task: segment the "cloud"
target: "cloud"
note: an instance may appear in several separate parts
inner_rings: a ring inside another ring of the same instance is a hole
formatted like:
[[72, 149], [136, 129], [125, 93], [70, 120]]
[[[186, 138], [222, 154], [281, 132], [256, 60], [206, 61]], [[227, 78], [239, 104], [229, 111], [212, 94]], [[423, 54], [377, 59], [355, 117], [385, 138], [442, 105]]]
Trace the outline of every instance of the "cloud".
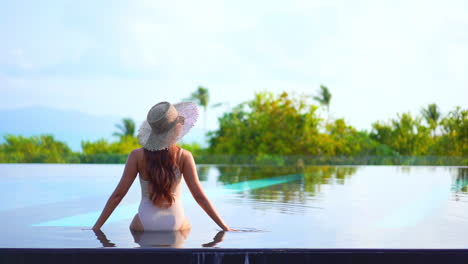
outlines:
[[[132, 96], [148, 93], [175, 99], [184, 98], [199, 85], [207, 86], [213, 94], [212, 101], [238, 102], [252, 98], [254, 91], [266, 89], [316, 93], [320, 84], [327, 84], [333, 95], [331, 111], [337, 116], [348, 116], [352, 124], [361, 128], [370, 127], [370, 122], [408, 110], [415, 112], [424, 104], [436, 101], [445, 109], [464, 104], [461, 98], [467, 97], [468, 30], [468, 11], [463, 1], [358, 1], [239, 1], [233, 2], [212, 0], [192, 1], [50, 1], [26, 3], [8, 2], [0, 12], [0, 35], [7, 40], [0, 43], [0, 79], [2, 92], [7, 90], [9, 98], [4, 100], [5, 105], [33, 103], [40, 99], [43, 104], [56, 104], [62, 107], [80, 107], [75, 98], [80, 99], [90, 111], [131, 111], [136, 115], [143, 113], [123, 107], [131, 97], [131, 101], [147, 99]], [[98, 107], [98, 96], [113, 97], [105, 109]], [[30, 99], [24, 101], [23, 94], [31, 94]], [[156, 99], [144, 101], [147, 105]], [[65, 95], [57, 97], [57, 92]]]

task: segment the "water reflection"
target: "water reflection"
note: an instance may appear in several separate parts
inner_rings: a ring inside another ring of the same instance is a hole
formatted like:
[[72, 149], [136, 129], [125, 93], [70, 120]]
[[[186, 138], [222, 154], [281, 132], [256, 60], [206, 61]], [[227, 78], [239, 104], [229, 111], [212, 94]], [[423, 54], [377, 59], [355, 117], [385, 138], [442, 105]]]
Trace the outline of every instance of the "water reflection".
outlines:
[[225, 185], [231, 185], [236, 183], [262, 179], [268, 180], [270, 178], [285, 175], [301, 175], [290, 182], [273, 185], [267, 188], [258, 188], [249, 190], [243, 193], [242, 198], [247, 198], [267, 202], [294, 204], [301, 205], [305, 205], [307, 200], [311, 197], [316, 196], [323, 184], [330, 185], [336, 184], [341, 185], [345, 184], [346, 178], [356, 173], [359, 167], [316, 166], [297, 166], [293, 167], [279, 166], [257, 166], [253, 167], [225, 166], [218, 166], [219, 174], [218, 180]]
[[103, 247], [116, 247], [116, 244], [111, 242], [106, 236], [104, 232], [101, 230], [92, 230], [94, 231], [97, 238], [101, 243]]
[[451, 190], [453, 194], [453, 198], [455, 201], [459, 201], [466, 202], [466, 198], [468, 194], [468, 168], [456, 168], [456, 170], [452, 177], [452, 186]]
[[225, 233], [224, 231], [220, 231], [213, 237], [213, 241], [206, 243], [202, 244], [203, 247], [215, 247], [219, 242], [223, 241], [223, 240]]
[[[170, 231], [136, 231], [130, 230], [135, 242], [141, 247], [146, 248], [183, 248], [183, 246], [190, 233], [190, 229], [186, 230]], [[102, 230], [94, 230], [97, 240], [101, 243], [103, 247], [117, 247], [117, 245], [109, 240]], [[213, 240], [205, 243], [201, 244], [202, 247], [214, 247], [224, 240], [225, 231], [219, 231], [213, 238]]]
[[184, 229], [186, 230], [170, 231], [136, 231], [130, 230], [134, 239], [134, 242], [140, 245], [140, 247], [157, 247], [178, 248], [182, 248], [185, 241], [190, 233], [190, 229]]
[[[272, 248], [279, 247], [342, 248], [347, 247], [400, 248], [460, 248], [466, 246], [468, 215], [468, 167], [406, 166], [299, 166], [295, 167], [275, 166], [200, 166], [200, 173], [210, 197], [225, 213], [226, 221], [235, 225], [261, 228], [260, 233], [229, 233], [211, 229], [210, 225], [199, 225], [200, 231], [194, 230], [185, 235], [178, 233], [148, 233], [127, 232], [129, 222], [122, 221], [102, 231], [76, 234], [76, 228], [66, 226], [72, 220], [84, 225], [81, 217], [103, 210], [89, 191], [89, 178], [101, 180], [92, 186], [103, 193], [109, 193], [116, 186], [111, 183], [118, 179], [112, 171], [101, 178], [97, 176], [105, 171], [109, 171], [109, 167], [83, 167], [80, 172], [86, 177], [70, 174], [60, 170], [60, 174], [47, 174], [57, 170], [55, 165], [27, 165], [40, 188], [27, 187], [29, 196], [42, 198], [37, 203], [17, 202], [18, 193], [24, 193], [26, 174], [3, 177], [4, 190], [1, 194], [0, 215], [5, 220], [0, 241], [3, 247], [141, 247], [182, 247], [186, 248], [215, 247], [255, 247]], [[200, 219], [202, 210], [194, 206], [186, 206], [187, 214], [193, 215], [198, 225], [207, 219]], [[133, 196], [118, 207], [138, 203], [140, 196], [139, 185], [130, 190]], [[74, 186], [73, 200], [64, 200], [63, 197], [70, 197], [60, 191], [62, 184]], [[35, 226], [45, 221], [55, 221], [56, 226]], [[130, 215], [135, 209], [121, 211], [121, 215]], [[0, 175], [7, 175], [0, 167]], [[47, 188], [47, 194], [39, 191]], [[245, 232], [256, 231], [243, 228]], [[74, 166], [69, 172], [77, 171]], [[63, 174], [68, 177], [57, 177]]]
[[210, 166], [199, 166], [201, 165], [197, 166], [197, 173], [200, 181], [206, 181], [208, 177], [208, 173], [210, 168]]
[[452, 185], [453, 188], [452, 188], [454, 192], [460, 192], [464, 193], [468, 192], [468, 168], [457, 168], [456, 171], [455, 176], [455, 180]]

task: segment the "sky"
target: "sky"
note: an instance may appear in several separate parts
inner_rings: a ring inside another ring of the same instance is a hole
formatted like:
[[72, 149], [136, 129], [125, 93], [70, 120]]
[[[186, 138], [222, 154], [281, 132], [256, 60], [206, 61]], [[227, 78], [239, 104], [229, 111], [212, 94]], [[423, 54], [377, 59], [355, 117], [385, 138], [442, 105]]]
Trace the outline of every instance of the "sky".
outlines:
[[426, 0], [353, 1], [347, 0], [228, 1], [214, 0], [184, 1], [90, 1], [31, 1], [0, 1], [0, 95], [0, 108], [15, 108], [38, 105], [61, 109], [74, 109], [96, 115], [116, 115], [142, 121], [151, 107], [161, 101], [177, 102], [186, 99], [200, 84], [210, 90], [210, 104], [224, 102], [224, 106], [207, 109], [207, 129], [216, 129], [218, 116], [241, 102], [252, 99], [256, 92], [269, 91], [279, 94], [282, 90], [296, 95], [316, 95], [321, 84], [326, 85], [332, 93], [330, 111], [332, 118], [343, 118], [356, 128], [370, 130], [372, 121], [394, 119], [397, 113], [408, 112], [419, 114], [421, 108], [430, 103], [437, 103], [444, 114], [458, 106], [467, 107], [468, 87], [468, 2], [461, 0], [438, 1]]

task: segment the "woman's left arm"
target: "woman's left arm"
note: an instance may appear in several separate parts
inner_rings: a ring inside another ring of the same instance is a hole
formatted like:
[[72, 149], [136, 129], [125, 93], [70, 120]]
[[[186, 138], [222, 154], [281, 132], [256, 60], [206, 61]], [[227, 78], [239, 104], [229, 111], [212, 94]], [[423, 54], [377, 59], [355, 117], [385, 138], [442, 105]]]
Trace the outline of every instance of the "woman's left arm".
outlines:
[[92, 229], [95, 230], [99, 230], [104, 224], [109, 217], [120, 202], [125, 196], [132, 184], [135, 179], [138, 172], [137, 166], [137, 162], [136, 153], [134, 149], [129, 155], [127, 159], [122, 177], [116, 188], [109, 198], [100, 216], [97, 220]]

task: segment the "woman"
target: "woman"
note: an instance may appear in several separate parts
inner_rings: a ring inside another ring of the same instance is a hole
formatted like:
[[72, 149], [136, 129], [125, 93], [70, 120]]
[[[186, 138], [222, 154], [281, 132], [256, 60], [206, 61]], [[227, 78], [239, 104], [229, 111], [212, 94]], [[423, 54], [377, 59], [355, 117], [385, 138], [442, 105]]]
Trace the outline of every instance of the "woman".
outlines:
[[181, 200], [181, 184], [183, 179], [196, 201], [223, 231], [235, 231], [226, 225], [206, 196], [198, 179], [195, 162], [191, 152], [183, 149], [175, 145], [194, 125], [198, 117], [198, 110], [196, 104], [189, 102], [184, 102], [172, 105], [168, 102], [160, 102], [152, 107], [147, 114], [147, 118], [142, 124], [138, 131], [138, 140], [143, 147], [132, 151], [128, 157], [121, 180], [106, 204], [101, 214], [92, 229], [99, 230], [126, 194], [138, 173], [142, 193], [142, 197], [138, 211], [130, 225], [131, 231], [153, 231], [186, 230], [191, 228], [190, 224], [185, 215]]

